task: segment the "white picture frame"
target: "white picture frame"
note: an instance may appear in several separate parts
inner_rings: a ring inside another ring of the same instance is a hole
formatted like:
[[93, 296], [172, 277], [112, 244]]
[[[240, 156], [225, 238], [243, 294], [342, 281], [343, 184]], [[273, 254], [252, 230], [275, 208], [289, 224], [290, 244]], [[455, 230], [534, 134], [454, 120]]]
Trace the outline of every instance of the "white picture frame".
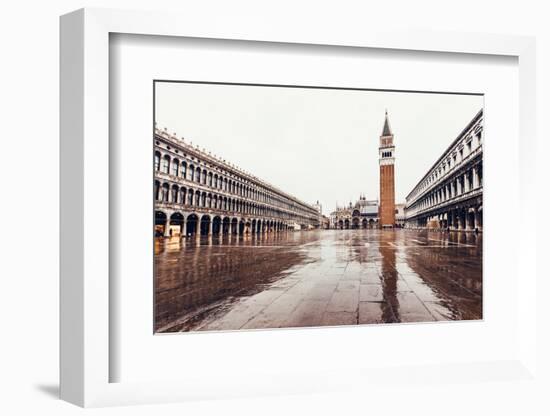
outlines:
[[110, 350], [109, 310], [110, 306], [109, 209], [109, 92], [109, 36], [114, 33], [303, 44], [467, 54], [502, 55], [516, 57], [519, 63], [519, 159], [520, 170], [519, 263], [517, 272], [522, 269], [522, 283], [517, 292], [518, 352], [508, 360], [474, 362], [465, 364], [443, 363], [436, 367], [419, 365], [416, 375], [418, 380], [432, 380], [447, 374], [454, 379], [475, 382], [485, 379], [525, 380], [536, 376], [536, 322], [529, 318], [536, 315], [536, 252], [528, 242], [536, 241], [535, 228], [530, 226], [528, 213], [536, 209], [534, 185], [527, 174], [534, 161], [530, 156], [536, 143], [535, 118], [535, 39], [530, 37], [463, 33], [400, 32], [358, 28], [332, 33], [325, 28], [313, 26], [306, 32], [295, 26], [282, 27], [276, 22], [250, 20], [243, 16], [241, 21], [213, 21], [207, 25], [189, 15], [98, 9], [82, 9], [61, 17], [61, 210], [60, 221], [61, 259], [60, 352], [61, 398], [84, 407], [191, 400], [200, 398], [253, 396], [264, 394], [321, 392], [346, 389], [349, 385], [340, 381], [351, 377], [357, 385], [369, 385], [383, 378], [400, 377], [406, 381], [406, 370], [384, 368], [367, 372], [318, 368], [320, 372], [329, 372], [331, 376], [320, 379], [319, 373], [295, 374], [284, 371], [263, 380], [234, 381], [224, 374], [214, 383], [208, 379], [140, 383], [110, 382], [109, 365], [116, 358]]

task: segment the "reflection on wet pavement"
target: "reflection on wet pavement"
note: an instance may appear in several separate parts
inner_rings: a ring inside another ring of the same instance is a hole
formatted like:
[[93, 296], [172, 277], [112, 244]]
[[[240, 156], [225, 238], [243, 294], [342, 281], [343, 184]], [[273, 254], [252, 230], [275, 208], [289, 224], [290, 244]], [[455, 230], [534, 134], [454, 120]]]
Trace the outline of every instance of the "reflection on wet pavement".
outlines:
[[319, 230], [252, 236], [229, 236], [187, 240], [176, 238], [155, 241], [156, 332], [167, 332], [202, 330], [225, 330], [430, 321], [449, 320], [473, 320], [482, 319], [482, 234], [454, 232], [450, 233], [406, 230], [387, 231], [373, 230]]

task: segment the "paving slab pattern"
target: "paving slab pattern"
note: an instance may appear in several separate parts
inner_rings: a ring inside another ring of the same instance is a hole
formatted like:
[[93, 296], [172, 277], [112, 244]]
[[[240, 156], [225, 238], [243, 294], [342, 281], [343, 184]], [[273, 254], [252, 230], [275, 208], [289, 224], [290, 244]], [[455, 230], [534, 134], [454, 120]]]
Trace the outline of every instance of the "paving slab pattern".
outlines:
[[157, 332], [227, 330], [399, 323], [482, 319], [482, 234], [451, 232], [429, 232], [425, 230], [317, 230], [256, 236], [207, 238], [190, 240], [175, 238], [155, 241], [155, 315]]

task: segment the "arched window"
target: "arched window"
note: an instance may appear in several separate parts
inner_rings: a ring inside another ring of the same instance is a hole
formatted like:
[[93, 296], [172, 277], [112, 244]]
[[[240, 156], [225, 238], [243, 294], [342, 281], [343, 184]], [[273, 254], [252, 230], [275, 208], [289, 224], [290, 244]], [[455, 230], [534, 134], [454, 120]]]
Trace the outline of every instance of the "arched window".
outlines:
[[179, 189], [177, 185], [173, 185], [172, 187], [172, 191], [171, 200], [173, 203], [177, 203], [178, 201], [178, 199]]
[[191, 164], [189, 167], [189, 179], [190, 181], [194, 181], [195, 171], [194, 166]]
[[203, 170], [202, 175], [202, 182], [205, 186], [207, 182], [207, 171], [205, 170]]
[[206, 207], [207, 206], [206, 201], [206, 193], [202, 193], [201, 196], [201, 205], [202, 207]]
[[197, 167], [196, 170], [195, 174], [195, 178], [196, 182], [200, 183], [201, 181], [201, 171], [200, 167]]
[[178, 176], [179, 170], [179, 161], [178, 159], [174, 159], [172, 162], [172, 175], [174, 176]]
[[184, 160], [184, 162], [182, 162], [181, 171], [181, 177], [185, 179], [187, 175], [187, 164]]
[[167, 174], [169, 173], [170, 163], [170, 157], [169, 155], [165, 155], [162, 162], [162, 169], [161, 169], [163, 173]]
[[154, 192], [155, 200], [159, 200], [160, 183], [159, 181], [155, 181], [154, 186]]
[[188, 205], [193, 206], [194, 200], [194, 191], [191, 189], [189, 189], [188, 196]]
[[161, 201], [164, 202], [169, 202], [169, 185], [166, 183], [164, 183], [162, 189], [162, 194]]
[[198, 190], [195, 194], [195, 205], [199, 207], [200, 207], [200, 203], [201, 201], [200, 199], [201, 195], [199, 191]]
[[208, 176], [208, 186], [212, 187], [213, 176], [211, 171], [210, 173], [209, 171]]
[[480, 187], [483, 185], [483, 172], [482, 165], [479, 165], [478, 170], [478, 183]]
[[160, 169], [160, 164], [161, 156], [160, 152], [155, 152], [154, 159], [154, 167], [155, 171], [159, 171]]
[[182, 204], [186, 204], [188, 203], [187, 199], [187, 195], [186, 188], [182, 187], [181, 189], [180, 187], [180, 203]]

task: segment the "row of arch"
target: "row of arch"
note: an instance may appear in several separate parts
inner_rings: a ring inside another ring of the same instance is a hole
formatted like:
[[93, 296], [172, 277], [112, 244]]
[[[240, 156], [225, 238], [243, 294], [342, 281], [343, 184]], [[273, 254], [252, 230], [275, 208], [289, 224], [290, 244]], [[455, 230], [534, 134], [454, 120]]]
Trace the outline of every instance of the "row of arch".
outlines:
[[423, 216], [409, 222], [408, 225], [409, 228], [434, 228], [464, 231], [482, 231], [483, 227], [483, 207], [479, 205], [480, 206], [474, 205], [452, 209], [438, 214]]
[[368, 219], [364, 218], [362, 220], [357, 217], [353, 217], [351, 220], [348, 218], [337, 220], [335, 223], [335, 229], [371, 229], [378, 228], [378, 219], [374, 219], [372, 218]]
[[446, 159], [441, 157], [442, 162], [438, 167], [431, 170], [429, 175], [418, 184], [410, 194], [408, 198], [413, 199], [422, 193], [434, 183], [438, 182], [446, 175], [453, 170], [460, 169], [462, 164], [477, 153], [482, 151], [482, 131], [481, 127], [482, 119], [479, 118], [476, 125], [472, 130], [476, 130], [475, 135], [471, 136], [463, 136], [461, 140], [455, 143], [455, 147], [452, 152], [447, 152]]
[[197, 166], [191, 162], [181, 161], [177, 158], [172, 158], [167, 154], [162, 154], [158, 149], [155, 153], [154, 165], [156, 171], [215, 189], [245, 198], [282, 208], [295, 210], [305, 212], [304, 208], [297, 203], [291, 202], [287, 199], [261, 189], [255, 186], [238, 181], [209, 170], [203, 167]]
[[299, 214], [294, 214], [262, 204], [251, 202], [199, 190], [165, 182], [161, 184], [159, 181], [155, 181], [154, 188], [154, 196], [156, 201], [164, 203], [172, 203], [178, 205], [222, 211], [236, 212], [242, 214], [254, 215], [272, 217], [278, 217], [288, 221], [292, 220], [308, 222], [308, 218]]
[[284, 222], [271, 219], [248, 219], [224, 216], [194, 213], [191, 213], [186, 216], [179, 212], [175, 212], [169, 215], [159, 210], [155, 212], [155, 236], [159, 237], [163, 236], [167, 237], [176, 235], [185, 236], [236, 235], [242, 235], [286, 231], [293, 228]]
[[409, 204], [406, 208], [408, 216], [413, 216], [425, 210], [430, 210], [448, 202], [452, 199], [459, 197], [466, 194], [471, 191], [482, 189], [483, 185], [483, 170], [481, 160], [479, 162], [462, 172], [458, 173], [441, 184], [436, 186], [416, 201]]

